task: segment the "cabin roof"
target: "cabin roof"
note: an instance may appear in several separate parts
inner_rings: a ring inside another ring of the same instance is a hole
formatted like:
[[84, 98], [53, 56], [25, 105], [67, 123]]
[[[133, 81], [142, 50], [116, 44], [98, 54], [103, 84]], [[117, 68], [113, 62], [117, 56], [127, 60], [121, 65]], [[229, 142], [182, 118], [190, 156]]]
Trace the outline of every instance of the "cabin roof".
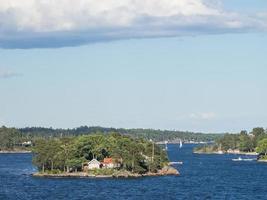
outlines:
[[92, 159], [92, 160], [87, 163], [90, 164], [100, 164], [100, 162], [98, 160], [94, 159]]
[[108, 164], [113, 163], [113, 159], [111, 158], [104, 158], [104, 159], [103, 163]]

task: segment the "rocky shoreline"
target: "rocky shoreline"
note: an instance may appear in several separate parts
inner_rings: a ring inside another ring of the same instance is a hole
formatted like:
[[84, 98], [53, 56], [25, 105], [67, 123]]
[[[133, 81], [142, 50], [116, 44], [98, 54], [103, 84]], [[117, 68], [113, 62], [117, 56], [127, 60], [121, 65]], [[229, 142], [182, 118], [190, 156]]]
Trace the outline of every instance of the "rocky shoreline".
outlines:
[[258, 160], [256, 161], [259, 162], [267, 163], [267, 160], [260, 159]]
[[38, 177], [57, 178], [87, 178], [132, 178], [147, 177], [154, 176], [162, 176], [173, 175], [177, 176], [180, 175], [180, 174], [177, 169], [174, 168], [169, 166], [165, 166], [167, 167], [164, 167], [156, 173], [149, 172], [145, 174], [141, 174], [133, 173], [126, 171], [117, 171], [117, 172], [110, 175], [96, 175], [85, 172], [80, 172], [66, 173], [56, 174], [42, 173], [38, 172], [34, 174], [31, 175], [34, 177]]
[[23, 153], [33, 153], [31, 151], [21, 150], [17, 151], [0, 151], [0, 154], [10, 154]]

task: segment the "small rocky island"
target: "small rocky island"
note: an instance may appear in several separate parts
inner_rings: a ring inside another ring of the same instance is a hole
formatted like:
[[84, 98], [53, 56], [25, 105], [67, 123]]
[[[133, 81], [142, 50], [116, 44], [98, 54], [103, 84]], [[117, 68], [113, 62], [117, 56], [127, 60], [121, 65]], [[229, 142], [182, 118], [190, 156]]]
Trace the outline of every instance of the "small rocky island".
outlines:
[[179, 174], [178, 170], [170, 166], [166, 166], [156, 172], [138, 173], [128, 172], [130, 171], [124, 170], [93, 170], [85, 172], [71, 172], [55, 173], [57, 174], [51, 173], [44, 173], [38, 172], [33, 174], [34, 177], [53, 177], [57, 178], [74, 177], [78, 177], [83, 178], [81, 177], [101, 178], [136, 178], [141, 177], [156, 176], [160, 176], [173, 175], [178, 176]]
[[44, 140], [45, 139], [38, 140], [33, 148], [34, 157], [33, 158], [33, 162], [37, 167], [39, 171], [32, 176], [39, 177], [91, 177], [102, 178], [137, 177], [154, 176], [175, 175], [179, 175], [179, 172], [174, 168], [169, 165], [169, 161], [166, 152], [161, 147], [150, 141], [134, 138], [116, 133], [106, 135], [102, 134], [88, 135], [75, 137], [59, 138]]

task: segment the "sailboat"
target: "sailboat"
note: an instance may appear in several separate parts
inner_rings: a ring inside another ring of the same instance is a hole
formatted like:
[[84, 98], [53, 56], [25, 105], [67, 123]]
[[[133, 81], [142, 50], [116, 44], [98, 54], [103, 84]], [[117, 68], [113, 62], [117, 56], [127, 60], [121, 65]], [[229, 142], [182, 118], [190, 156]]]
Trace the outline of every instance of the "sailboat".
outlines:
[[165, 151], [169, 150], [168, 149], [168, 145], [167, 147], [168, 141], [165, 141]]
[[183, 144], [182, 145], [182, 140], [180, 140], [180, 142], [179, 147], [182, 148]]
[[[170, 165], [181, 165], [184, 163], [182, 161], [179, 161], [175, 162], [170, 162]], [[182, 148], [183, 144], [182, 145], [182, 141], [180, 138], [179, 144], [179, 148]]]

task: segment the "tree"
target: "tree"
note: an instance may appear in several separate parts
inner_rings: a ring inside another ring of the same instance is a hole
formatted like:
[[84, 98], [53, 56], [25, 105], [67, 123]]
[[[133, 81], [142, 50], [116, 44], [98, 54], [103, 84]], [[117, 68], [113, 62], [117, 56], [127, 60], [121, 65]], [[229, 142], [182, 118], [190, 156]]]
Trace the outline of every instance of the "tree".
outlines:
[[237, 149], [238, 147], [239, 140], [239, 136], [235, 134], [225, 134], [224, 137], [218, 140], [218, 144], [220, 144], [217, 146], [221, 146], [221, 149], [225, 151], [229, 150], [230, 149]]
[[246, 130], [242, 130], [240, 133], [240, 135], [247, 135], [248, 134]]
[[[80, 158], [72, 158], [74, 159], [70, 159], [66, 161], [67, 166], [72, 170], [70, 171], [74, 171], [77, 172], [77, 170], [82, 168], [82, 165], [84, 161], [84, 159]], [[69, 170], [68, 171], [69, 173]]]
[[239, 139], [240, 139], [239, 148], [240, 151], [249, 152], [253, 151], [254, 147], [253, 141], [252, 138], [251, 138], [246, 134], [240, 134]]
[[255, 141], [255, 146], [257, 146], [257, 143], [265, 137], [266, 137], [265, 131], [264, 128], [260, 127], [256, 127], [258, 128], [254, 128], [252, 131], [252, 135], [253, 134], [255, 138], [254, 137]]
[[34, 156], [33, 159], [33, 164], [35, 164], [39, 170], [40, 171], [42, 170], [43, 174], [44, 173], [47, 166], [48, 166], [49, 159], [48, 155], [49, 156], [48, 152], [49, 150], [47, 145], [47, 141], [43, 139], [39, 139], [41, 140], [37, 140], [33, 149]]
[[266, 157], [267, 153], [267, 138], [260, 140], [256, 149], [257, 152], [261, 154], [264, 154]]
[[22, 140], [22, 136], [20, 132], [17, 129], [13, 128], [8, 128], [3, 126], [3, 127], [0, 128], [0, 151], [1, 149], [6, 150], [14, 150], [15, 147], [20, 146]]
[[264, 135], [265, 133], [265, 132], [264, 128], [260, 127], [256, 127], [258, 128], [253, 128], [252, 133], [255, 137], [257, 137], [261, 135]]

